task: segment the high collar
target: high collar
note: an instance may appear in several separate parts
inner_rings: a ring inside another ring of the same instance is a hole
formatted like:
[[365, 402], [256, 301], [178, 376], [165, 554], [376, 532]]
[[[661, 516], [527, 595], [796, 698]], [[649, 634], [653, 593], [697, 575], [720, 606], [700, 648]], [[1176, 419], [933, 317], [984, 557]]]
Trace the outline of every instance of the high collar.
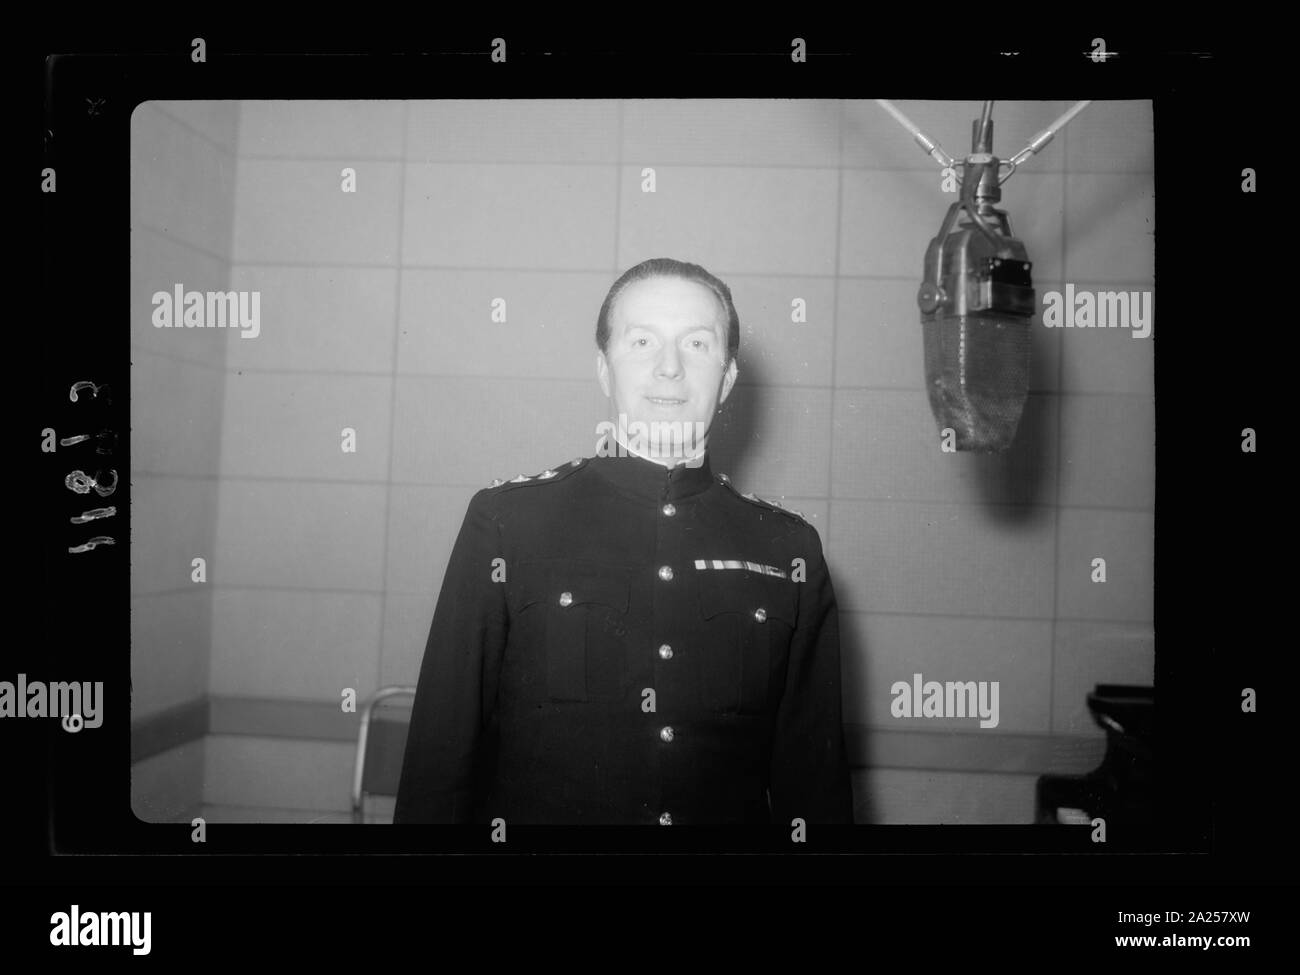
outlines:
[[627, 493], [651, 502], [675, 501], [701, 494], [715, 483], [706, 452], [698, 466], [679, 465], [671, 469], [654, 461], [632, 455], [622, 456], [595, 456], [588, 465], [602, 478]]

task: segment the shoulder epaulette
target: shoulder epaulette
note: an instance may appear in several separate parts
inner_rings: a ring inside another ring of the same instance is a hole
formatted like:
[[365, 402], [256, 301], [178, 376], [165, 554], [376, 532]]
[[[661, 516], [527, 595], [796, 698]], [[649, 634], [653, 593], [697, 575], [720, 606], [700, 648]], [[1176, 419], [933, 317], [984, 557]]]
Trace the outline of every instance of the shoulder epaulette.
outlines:
[[533, 475], [520, 474], [508, 480], [496, 479], [487, 487], [491, 489], [504, 489], [523, 484], [531, 484], [546, 483], [561, 480], [583, 465], [588, 458], [580, 457], [554, 468], [550, 468]]
[[758, 497], [752, 493], [741, 493], [732, 485], [729, 476], [720, 473], [716, 475], [718, 481], [731, 491], [735, 496], [765, 509], [772, 510], [794, 517], [807, 524], [807, 520], [802, 513], [786, 507], [775, 501], [771, 501]]

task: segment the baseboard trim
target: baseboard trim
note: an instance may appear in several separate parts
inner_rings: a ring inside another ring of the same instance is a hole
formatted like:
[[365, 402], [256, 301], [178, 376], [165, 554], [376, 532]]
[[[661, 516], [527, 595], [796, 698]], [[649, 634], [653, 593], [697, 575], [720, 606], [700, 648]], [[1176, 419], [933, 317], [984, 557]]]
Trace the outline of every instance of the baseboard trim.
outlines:
[[[845, 742], [851, 768], [885, 768], [984, 773], [1038, 774], [1082, 774], [1098, 767], [1107, 745], [1103, 737], [972, 732], [947, 733], [881, 729], [859, 724], [846, 724]], [[131, 754], [133, 763], [211, 734], [342, 742], [356, 742], [359, 713], [343, 712], [337, 702], [226, 696], [207, 696], [132, 722]]]
[[207, 734], [210, 726], [208, 696], [202, 696], [139, 719], [131, 720], [130, 760], [133, 764], [202, 738]]

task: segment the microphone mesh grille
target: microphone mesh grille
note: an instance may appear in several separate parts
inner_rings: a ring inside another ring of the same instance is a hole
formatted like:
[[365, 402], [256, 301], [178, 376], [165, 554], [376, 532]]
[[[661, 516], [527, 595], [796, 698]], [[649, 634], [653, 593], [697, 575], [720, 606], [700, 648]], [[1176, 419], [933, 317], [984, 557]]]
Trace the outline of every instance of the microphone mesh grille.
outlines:
[[922, 318], [927, 389], [933, 412], [941, 430], [950, 427], [955, 431], [956, 449], [963, 451], [988, 452], [1004, 450], [1013, 443], [1027, 396], [1029, 371], [1031, 323], [1029, 319], [983, 315]]

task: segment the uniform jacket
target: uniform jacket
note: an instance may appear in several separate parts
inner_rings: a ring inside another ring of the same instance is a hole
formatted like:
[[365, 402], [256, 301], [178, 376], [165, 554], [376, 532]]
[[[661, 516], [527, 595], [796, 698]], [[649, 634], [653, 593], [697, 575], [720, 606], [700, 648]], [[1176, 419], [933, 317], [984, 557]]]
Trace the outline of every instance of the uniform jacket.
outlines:
[[837, 606], [817, 531], [797, 514], [738, 492], [708, 465], [667, 467], [633, 456], [597, 456], [478, 491], [471, 500], [444, 578], [420, 670], [394, 817], [394, 823], [489, 823], [497, 817], [519, 824], [680, 824], [852, 822], [852, 802], [842, 734]]

